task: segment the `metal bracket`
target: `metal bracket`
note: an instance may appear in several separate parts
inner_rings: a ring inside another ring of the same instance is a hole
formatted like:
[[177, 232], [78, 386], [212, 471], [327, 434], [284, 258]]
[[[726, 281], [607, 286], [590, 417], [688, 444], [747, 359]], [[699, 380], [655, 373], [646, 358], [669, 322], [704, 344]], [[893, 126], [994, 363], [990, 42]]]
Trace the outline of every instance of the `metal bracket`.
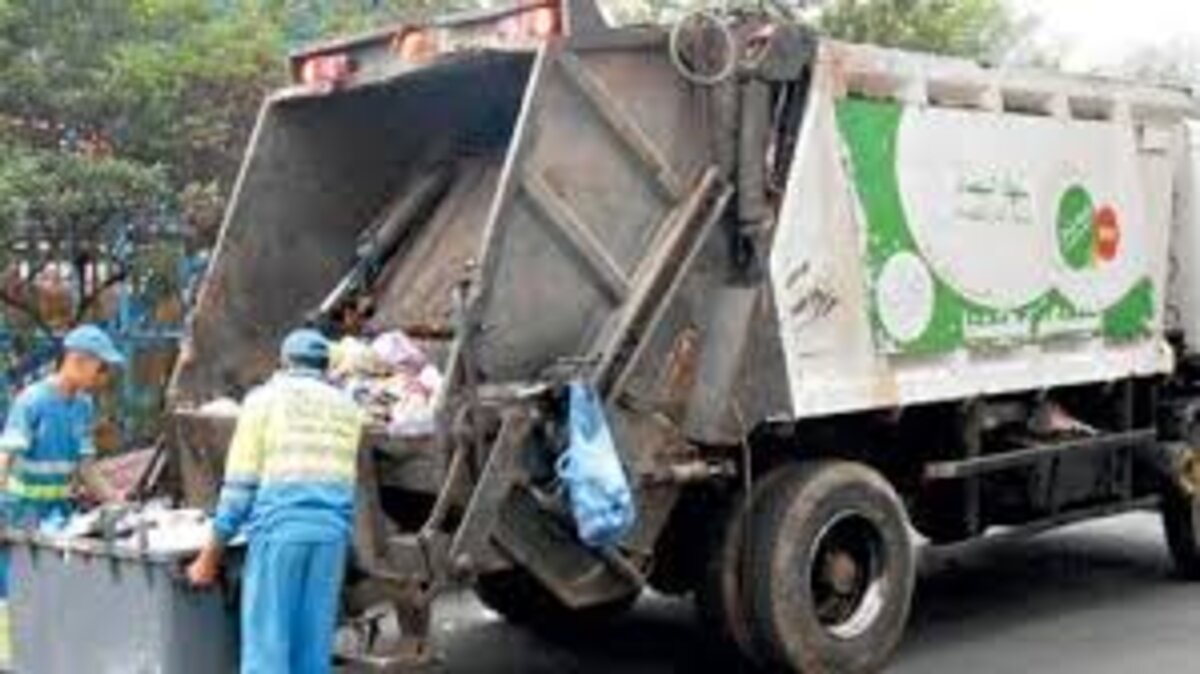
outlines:
[[1087, 452], [1115, 451], [1154, 442], [1158, 433], [1153, 429], [1147, 429], [1108, 434], [1101, 437], [1047, 444], [1020, 450], [980, 456], [976, 458], [960, 461], [950, 461], [930, 463], [925, 468], [924, 474], [926, 481], [962, 479], [1026, 466], [1036, 462], [1067, 454]]
[[449, 558], [458, 570], [467, 571], [482, 554], [483, 548], [490, 543], [491, 534], [499, 517], [501, 504], [513, 483], [518, 453], [528, 438], [533, 426], [534, 416], [529, 410], [515, 408], [505, 413], [500, 432], [493, 445], [487, 461], [459, 527], [450, 546]]

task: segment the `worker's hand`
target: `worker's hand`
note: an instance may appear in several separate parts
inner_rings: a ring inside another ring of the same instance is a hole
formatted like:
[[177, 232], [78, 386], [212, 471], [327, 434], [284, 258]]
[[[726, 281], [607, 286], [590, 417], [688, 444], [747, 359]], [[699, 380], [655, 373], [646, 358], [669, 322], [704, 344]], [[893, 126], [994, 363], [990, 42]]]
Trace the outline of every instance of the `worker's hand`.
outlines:
[[189, 566], [187, 570], [187, 577], [190, 584], [194, 587], [202, 589], [210, 588], [216, 583], [220, 569], [219, 557], [213, 554], [209, 549], [205, 549]]

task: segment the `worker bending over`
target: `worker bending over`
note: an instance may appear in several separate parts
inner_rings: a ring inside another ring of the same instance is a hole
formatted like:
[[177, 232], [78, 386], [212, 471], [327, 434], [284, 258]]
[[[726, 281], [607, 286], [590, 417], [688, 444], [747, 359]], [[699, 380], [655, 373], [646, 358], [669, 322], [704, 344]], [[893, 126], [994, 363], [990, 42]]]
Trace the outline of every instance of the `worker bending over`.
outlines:
[[[77, 476], [93, 497], [106, 502], [122, 500], [91, 463], [94, 456], [95, 405], [92, 394], [104, 386], [107, 369], [123, 366], [124, 359], [107, 334], [98, 327], [87, 325], [71, 331], [63, 341], [64, 353], [54, 374], [24, 389], [12, 404], [0, 442], [0, 485], [4, 485], [4, 517], [8, 527], [35, 528], [54, 518], [64, 524], [73, 512], [72, 483]], [[0, 551], [0, 593], [8, 597], [8, 554]]]
[[245, 532], [249, 542], [242, 602], [242, 674], [324, 674], [330, 672], [338, 603], [352, 529], [358, 449], [365, 417], [351, 398], [324, 381], [330, 349], [325, 337], [312, 330], [300, 330], [289, 335], [282, 345], [282, 370], [246, 398], [231, 445], [212, 539], [187, 570], [192, 583], [203, 588], [215, 583], [224, 549], [239, 532]]

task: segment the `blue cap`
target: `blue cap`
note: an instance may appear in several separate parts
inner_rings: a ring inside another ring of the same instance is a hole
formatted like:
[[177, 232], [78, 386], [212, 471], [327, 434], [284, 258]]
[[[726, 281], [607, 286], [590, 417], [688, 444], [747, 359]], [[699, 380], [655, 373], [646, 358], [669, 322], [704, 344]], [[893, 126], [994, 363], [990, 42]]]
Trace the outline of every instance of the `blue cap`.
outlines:
[[289, 334], [282, 343], [281, 352], [281, 358], [286, 363], [312, 363], [329, 359], [330, 346], [328, 341], [320, 332], [310, 329], [300, 329]]
[[105, 331], [94, 325], [83, 325], [69, 332], [64, 339], [63, 346], [66, 351], [85, 354], [93, 357], [110, 366], [120, 367], [125, 365], [126, 360], [123, 354], [119, 351], [110, 337]]

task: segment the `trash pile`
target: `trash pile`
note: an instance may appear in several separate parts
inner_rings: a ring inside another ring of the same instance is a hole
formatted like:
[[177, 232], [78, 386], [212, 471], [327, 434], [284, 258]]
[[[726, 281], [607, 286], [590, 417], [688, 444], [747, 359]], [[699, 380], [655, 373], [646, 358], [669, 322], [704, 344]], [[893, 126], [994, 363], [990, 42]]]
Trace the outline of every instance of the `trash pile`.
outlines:
[[[329, 378], [331, 382], [352, 396], [367, 414], [371, 424], [395, 439], [428, 436], [435, 431], [435, 413], [444, 383], [442, 373], [416, 341], [401, 331], [389, 331], [369, 340], [362, 337], [344, 337], [331, 346]], [[217, 398], [200, 407], [199, 412], [208, 417], [237, 417], [241, 404], [232, 398]]]
[[152, 501], [144, 504], [104, 506], [66, 518], [48, 518], [39, 524], [38, 533], [59, 542], [88, 541], [100, 542], [126, 552], [159, 555], [180, 555], [198, 552], [207, 542], [211, 534], [211, 522], [209, 516], [201, 510], [172, 508], [166, 501]]
[[395, 437], [411, 437], [431, 434], [434, 430], [434, 411], [443, 386], [442, 374], [416, 342], [400, 331], [390, 331], [370, 341], [356, 337], [346, 337], [335, 343], [331, 352], [330, 375], [332, 381], [350, 394], [368, 414], [372, 422], [386, 429], [389, 435]]

